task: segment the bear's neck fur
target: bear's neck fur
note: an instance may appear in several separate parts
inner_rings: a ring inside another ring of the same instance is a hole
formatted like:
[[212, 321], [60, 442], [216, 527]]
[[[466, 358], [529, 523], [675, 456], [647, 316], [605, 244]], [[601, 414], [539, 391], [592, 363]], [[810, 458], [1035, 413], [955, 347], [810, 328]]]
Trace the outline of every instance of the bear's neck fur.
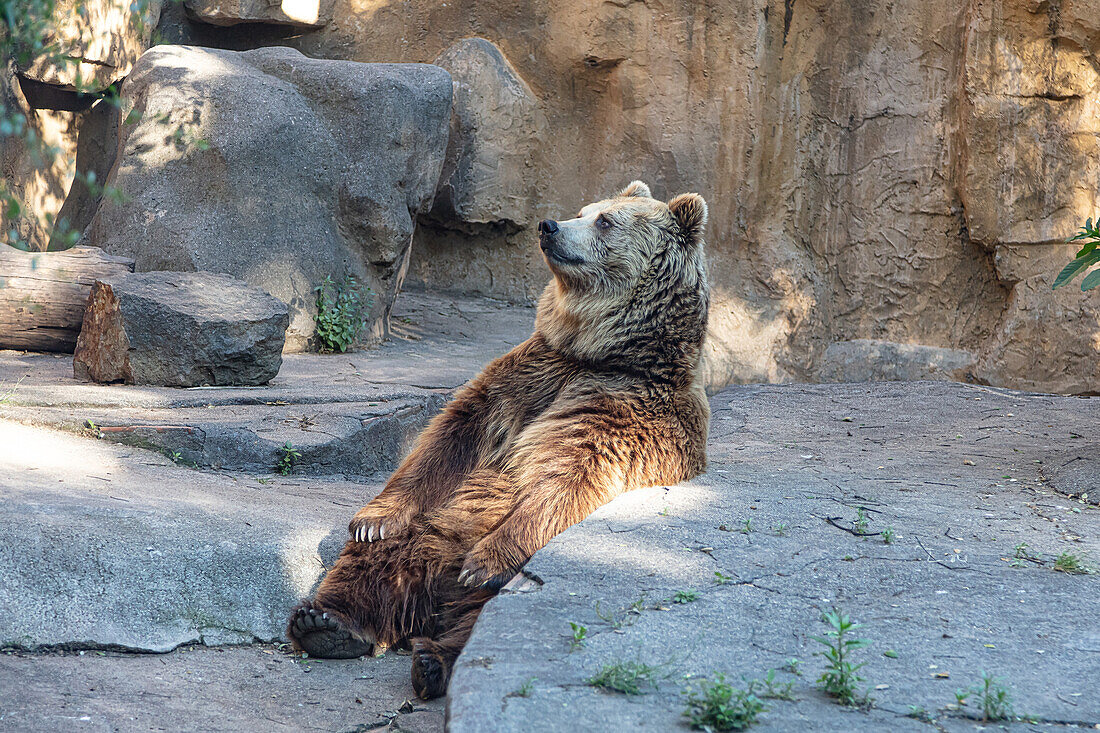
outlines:
[[686, 389], [694, 383], [698, 375], [706, 329], [709, 298], [704, 267], [701, 258], [659, 256], [628, 297], [576, 292], [556, 278], [549, 283], [540, 299], [536, 321], [536, 330], [554, 350], [584, 366], [665, 383], [676, 389]]

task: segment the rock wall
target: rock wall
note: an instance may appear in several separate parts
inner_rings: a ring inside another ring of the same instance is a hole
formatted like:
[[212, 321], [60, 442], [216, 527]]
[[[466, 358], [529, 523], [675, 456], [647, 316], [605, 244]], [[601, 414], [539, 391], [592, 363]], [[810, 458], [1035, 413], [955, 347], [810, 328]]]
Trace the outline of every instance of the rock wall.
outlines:
[[[506, 216], [472, 226], [460, 217], [423, 219], [416, 236], [409, 279], [425, 286], [478, 292], [522, 301], [536, 297], [547, 277], [533, 242], [532, 223], [542, 216], [565, 216], [635, 177], [644, 178], [665, 198], [690, 189], [704, 193], [710, 205], [709, 251], [715, 299], [707, 365], [709, 383], [811, 380], [910, 372], [885, 362], [912, 349], [941, 349], [970, 366], [949, 372], [957, 377], [1006, 386], [1076, 392], [1100, 390], [1100, 299], [1071, 287], [1052, 293], [1048, 286], [1074, 249], [1061, 243], [1097, 205], [1097, 78], [1100, 2], [984, 0], [851, 1], [583, 3], [579, 2], [336, 2], [330, 25], [290, 42], [309, 54], [365, 60], [429, 61], [452, 56], [467, 36], [492, 40], [536, 99], [547, 126], [527, 155], [537, 195], [525, 222]], [[862, 348], [869, 342], [893, 342], [897, 347]]]
[[1097, 206], [1100, 0], [795, 0], [614, 2], [331, 0], [331, 22], [309, 32], [259, 22], [216, 28], [167, 5], [158, 30], [167, 41], [236, 49], [287, 44], [317, 58], [440, 63], [452, 73], [456, 103], [440, 197], [416, 227], [408, 280], [424, 286], [526, 301], [536, 298], [548, 276], [534, 243], [533, 223], [545, 216], [561, 217], [639, 177], [665, 197], [699, 190], [711, 205], [708, 241], [714, 302], [706, 368], [711, 386], [734, 382], [836, 379], [929, 373], [924, 364], [950, 364], [934, 373], [999, 385], [1072, 392], [1100, 391], [1100, 297], [1069, 287], [1052, 293], [1048, 286], [1074, 249], [1061, 243]]

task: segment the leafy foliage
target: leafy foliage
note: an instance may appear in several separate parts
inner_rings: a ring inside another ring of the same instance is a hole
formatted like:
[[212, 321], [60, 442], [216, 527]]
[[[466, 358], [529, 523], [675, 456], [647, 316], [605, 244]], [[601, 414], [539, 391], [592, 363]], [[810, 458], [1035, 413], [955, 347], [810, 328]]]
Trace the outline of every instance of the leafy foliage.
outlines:
[[[117, 106], [120, 102], [115, 88], [98, 89], [80, 76], [80, 48], [87, 45], [88, 38], [71, 39], [71, 46], [63, 44], [57, 32], [59, 0], [0, 0], [0, 58], [24, 68], [35, 62], [62, 70], [75, 69], [74, 91], [91, 101], [102, 100]], [[40, 214], [26, 210], [10, 180], [5, 177], [0, 180], [0, 219], [4, 224], [0, 233], [0, 242], [25, 250], [32, 248], [27, 232], [37, 228], [50, 233], [50, 248], [63, 249], [73, 246], [80, 235], [65, 219], [58, 220], [50, 213]], [[50, 169], [61, 155], [60, 149], [48, 143], [36, 128], [36, 123], [6, 101], [0, 110], [0, 143], [9, 144], [12, 140], [26, 152], [33, 167], [42, 170]], [[122, 195], [116, 188], [102, 186], [93, 173], [76, 171], [72, 185], [82, 184], [95, 196], [118, 200]], [[113, 0], [129, 14], [131, 27], [141, 30], [153, 0]], [[89, 15], [85, 0], [75, 0], [63, 10], [73, 13], [80, 19], [75, 25], [90, 37], [93, 28], [86, 21]]]
[[[1090, 217], [1076, 235], [1065, 241], [1070, 242], [1084, 242], [1083, 246], [1072, 261], [1065, 266], [1055, 279], [1052, 289], [1060, 287], [1071, 281], [1079, 274], [1086, 271], [1094, 265], [1100, 263], [1100, 217], [1095, 223]], [[1087, 291], [1100, 286], [1100, 267], [1086, 274], [1081, 283], [1081, 291]]]
[[852, 633], [861, 628], [860, 624], [853, 622], [849, 616], [841, 610], [835, 608], [824, 613], [821, 619], [832, 628], [823, 635], [810, 638], [825, 646], [825, 650], [816, 654], [825, 658], [828, 666], [817, 682], [825, 692], [834, 697], [842, 704], [854, 707], [867, 705], [870, 701], [865, 693], [858, 693], [857, 685], [864, 679], [857, 674], [865, 663], [852, 663], [851, 653], [872, 644], [869, 639], [852, 638]]
[[319, 343], [319, 350], [323, 352], [346, 352], [349, 347], [357, 341], [365, 325], [365, 318], [371, 302], [369, 288], [361, 288], [354, 277], [348, 275], [338, 284], [328, 275], [315, 289], [317, 296], [316, 332]]
[[292, 471], [294, 466], [302, 456], [301, 452], [294, 448], [291, 442], [287, 442], [280, 448], [281, 454], [276, 466], [276, 471], [281, 475], [289, 475]]
[[698, 688], [687, 693], [686, 708], [683, 713], [693, 729], [708, 731], [739, 731], [744, 730], [756, 722], [758, 715], [767, 709], [763, 701], [750, 690], [736, 688], [726, 683], [724, 676], [719, 674], [714, 681], [702, 681]]

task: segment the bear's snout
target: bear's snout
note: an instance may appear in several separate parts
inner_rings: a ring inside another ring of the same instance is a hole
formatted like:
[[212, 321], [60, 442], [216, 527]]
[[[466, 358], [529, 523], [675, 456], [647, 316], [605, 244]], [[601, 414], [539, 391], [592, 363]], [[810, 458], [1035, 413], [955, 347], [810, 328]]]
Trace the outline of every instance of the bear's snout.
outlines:
[[543, 236], [552, 235], [559, 230], [559, 225], [555, 220], [545, 219], [539, 222], [537, 226], [538, 233]]

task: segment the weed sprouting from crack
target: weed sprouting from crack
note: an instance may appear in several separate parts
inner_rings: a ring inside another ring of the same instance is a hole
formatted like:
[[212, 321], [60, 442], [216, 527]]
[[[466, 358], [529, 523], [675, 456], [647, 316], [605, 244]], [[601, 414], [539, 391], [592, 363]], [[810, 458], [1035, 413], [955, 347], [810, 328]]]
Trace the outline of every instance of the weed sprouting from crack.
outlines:
[[655, 679], [658, 668], [639, 662], [618, 662], [604, 665], [600, 671], [586, 681], [587, 685], [627, 695], [636, 695], [643, 694], [643, 686], [657, 687]]
[[570, 652], [574, 651], [578, 648], [583, 647], [587, 636], [587, 628], [584, 626], [573, 622], [569, 622], [570, 626], [572, 630]]
[[794, 701], [793, 690], [794, 681], [782, 682], [777, 682], [775, 678], [777, 672], [773, 669], [769, 669], [762, 680], [748, 680], [747, 685], [747, 691], [762, 699], [776, 699], [788, 701]]
[[286, 442], [280, 449], [281, 453], [275, 469], [279, 474], [285, 476], [290, 474], [301, 457], [301, 452], [294, 448], [291, 442]]
[[825, 658], [827, 664], [826, 669], [818, 681], [819, 686], [828, 694], [836, 699], [842, 704], [852, 707], [868, 707], [873, 702], [867, 693], [858, 691], [858, 685], [863, 679], [858, 673], [865, 663], [855, 663], [851, 661], [852, 652], [871, 645], [870, 639], [854, 638], [851, 635], [862, 626], [852, 621], [848, 615], [839, 609], [835, 608], [824, 613], [821, 619], [831, 627], [823, 636], [812, 636], [811, 639], [825, 646], [825, 650], [814, 653]]
[[1080, 575], [1086, 575], [1094, 573], [1095, 569], [1088, 564], [1084, 556], [1064, 551], [1057, 556], [1052, 567], [1054, 571], [1062, 572], [1067, 574]]
[[526, 698], [530, 697], [534, 687], [534, 684], [538, 678], [533, 676], [528, 678], [516, 689], [506, 695], [506, 697], [521, 697]]
[[695, 689], [685, 691], [686, 707], [683, 713], [692, 728], [705, 731], [742, 731], [755, 723], [759, 714], [768, 709], [762, 700], [750, 690], [736, 688], [726, 683], [724, 675], [718, 674], [713, 681], [702, 680]]
[[869, 520], [865, 507], [857, 507], [857, 516], [853, 523], [853, 528], [855, 532], [861, 535], [865, 535], [868, 534], [869, 524]]
[[983, 721], [1001, 721], [1013, 718], [1013, 712], [1010, 693], [1004, 685], [1003, 680], [983, 671], [981, 681], [970, 689], [971, 694], [977, 698], [977, 703], [981, 709]]

